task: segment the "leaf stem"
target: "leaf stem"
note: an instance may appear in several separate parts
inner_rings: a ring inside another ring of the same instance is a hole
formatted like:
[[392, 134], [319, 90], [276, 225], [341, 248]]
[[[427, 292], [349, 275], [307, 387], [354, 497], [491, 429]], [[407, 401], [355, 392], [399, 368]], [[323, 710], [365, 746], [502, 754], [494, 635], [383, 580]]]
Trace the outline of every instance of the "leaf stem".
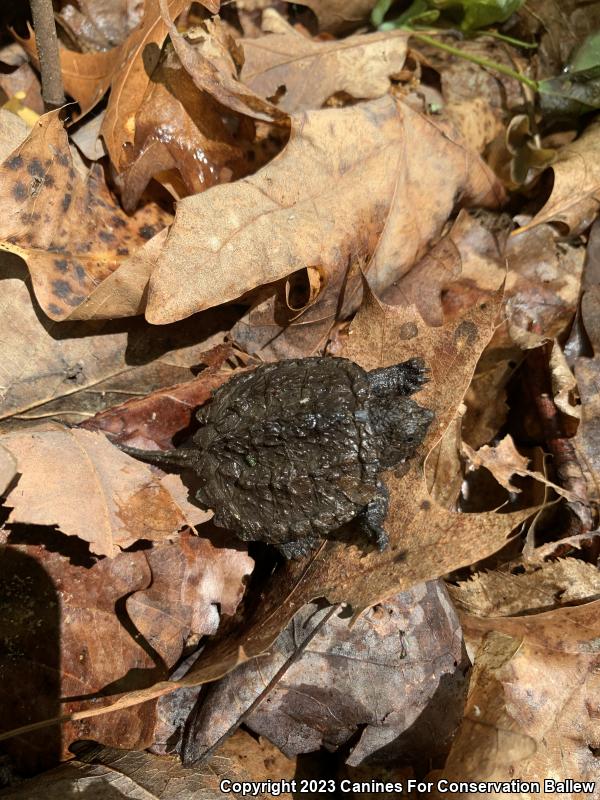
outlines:
[[527, 86], [534, 91], [538, 91], [538, 85], [536, 81], [517, 71], [489, 59], [468, 53], [460, 49], [439, 41], [428, 35], [411, 30], [409, 32], [412, 37], [417, 39], [432, 46], [445, 51], [460, 58], [470, 61], [490, 70], [493, 70], [512, 78]]

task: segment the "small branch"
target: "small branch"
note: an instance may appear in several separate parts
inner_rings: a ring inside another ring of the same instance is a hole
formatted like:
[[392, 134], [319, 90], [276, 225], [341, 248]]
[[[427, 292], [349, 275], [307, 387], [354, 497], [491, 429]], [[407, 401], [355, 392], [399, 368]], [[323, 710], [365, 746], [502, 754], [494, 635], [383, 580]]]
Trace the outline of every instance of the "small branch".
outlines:
[[536, 81], [519, 72], [499, 63], [486, 58], [474, 55], [460, 49], [439, 41], [428, 35], [419, 33], [413, 30], [409, 31], [411, 37], [421, 41], [439, 49], [443, 50], [455, 56], [471, 62], [490, 70], [498, 72], [514, 79], [527, 86], [534, 91], [537, 91], [538, 85]]
[[45, 107], [47, 111], [62, 107], [66, 102], [63, 87], [57, 35], [52, 0], [30, 0], [30, 6], [32, 14], [40, 67], [42, 88], [42, 95]]

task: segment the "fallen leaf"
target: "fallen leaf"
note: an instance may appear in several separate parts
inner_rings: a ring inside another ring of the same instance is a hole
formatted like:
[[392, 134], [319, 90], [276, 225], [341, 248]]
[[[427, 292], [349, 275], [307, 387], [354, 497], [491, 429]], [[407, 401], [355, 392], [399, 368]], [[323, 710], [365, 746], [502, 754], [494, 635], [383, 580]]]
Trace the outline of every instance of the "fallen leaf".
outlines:
[[[70, 539], [65, 556], [55, 551], [58, 534], [52, 532], [46, 539], [46, 545], [17, 543], [0, 547], [0, 581], [5, 610], [1, 626], [2, 650], [0, 673], [3, 689], [2, 730], [44, 719], [62, 709], [67, 712], [81, 707], [88, 697], [95, 697], [94, 705], [103, 706], [110, 700], [103, 693], [118, 695], [144, 681], [151, 683], [166, 675], [164, 666], [158, 665], [124, 625], [114, 610], [121, 598], [150, 584], [151, 576], [144, 552], [124, 553], [112, 559], [91, 560], [82, 541]], [[140, 705], [133, 713], [111, 715], [93, 724], [67, 725], [60, 731], [54, 728], [10, 740], [2, 746], [22, 773], [31, 774], [50, 767], [70, 756], [67, 745], [76, 739], [99, 738], [118, 741], [124, 747], [144, 746], [151, 734], [154, 722], [154, 704]], [[40, 534], [38, 529], [30, 540], [39, 541]], [[28, 541], [27, 537], [10, 534], [18, 540]]]
[[69, 2], [63, 5], [57, 16], [58, 23], [67, 29], [76, 40], [82, 50], [104, 51], [122, 43], [130, 32], [139, 25], [143, 14], [143, 3], [138, 0], [77, 0], [77, 6]]
[[2, 189], [0, 196], [0, 248], [20, 255], [28, 263], [36, 296], [41, 306], [51, 319], [60, 320], [68, 318], [95, 288], [124, 262], [131, 252], [152, 237], [168, 223], [170, 216], [154, 204], [147, 205], [133, 217], [126, 216], [108, 192], [101, 167], [94, 164], [85, 183], [74, 170], [66, 132], [56, 111], [43, 116], [27, 139], [4, 162], [0, 170]]
[[197, 378], [178, 385], [159, 390], [142, 398], [133, 398], [98, 414], [81, 424], [84, 429], [105, 431], [114, 439], [142, 449], [156, 448], [168, 449], [173, 446], [172, 437], [178, 432], [187, 428], [193, 420], [195, 410], [209, 400], [214, 392], [235, 374], [232, 370], [215, 367], [207, 367]]
[[545, 205], [521, 231], [546, 222], [558, 224], [564, 233], [574, 236], [588, 228], [598, 212], [600, 205], [600, 124], [590, 124], [575, 141], [561, 148], [549, 169], [553, 171], [554, 180], [551, 194]]
[[187, 502], [187, 492], [176, 475], [158, 477], [152, 469], [115, 448], [102, 434], [78, 429], [55, 429], [42, 431], [15, 433], [2, 437], [1, 442], [16, 458], [20, 475], [19, 481], [5, 501], [12, 509], [8, 521], [39, 525], [57, 525], [63, 533], [79, 537], [89, 542], [92, 551], [100, 555], [114, 556], [140, 538], [162, 541], [177, 533], [184, 525], [200, 524], [212, 515]]
[[215, 547], [210, 541], [185, 532], [178, 538], [176, 547], [161, 547], [148, 551], [146, 556], [152, 573], [152, 583], [147, 589], [135, 591], [126, 600], [127, 611], [136, 628], [156, 653], [170, 666], [176, 663], [189, 639], [216, 634], [222, 614], [232, 617], [244, 593], [244, 579], [253, 571], [254, 561], [247, 554], [244, 547]]
[[[114, 74], [122, 58], [123, 46], [106, 51], [82, 53], [60, 47], [59, 54], [61, 70], [65, 93], [74, 99], [80, 106], [80, 115], [83, 116], [97, 105], [109, 88]], [[29, 37], [25, 39], [13, 33], [20, 45], [24, 48], [32, 62], [39, 71], [40, 67], [35, 34], [29, 26]]]
[[[241, 766], [234, 754], [215, 754], [208, 764], [193, 768], [182, 767], [177, 758], [156, 755], [140, 750], [119, 749], [87, 744], [87, 749], [77, 748], [77, 755], [58, 767], [6, 791], [7, 800], [29, 800], [35, 796], [43, 797], [47, 800], [61, 800], [79, 795], [100, 797], [110, 800], [124, 798], [142, 798], [149, 800], [211, 800], [221, 800], [224, 792], [221, 786], [251, 785], [250, 777]], [[252, 794], [259, 800], [268, 800], [272, 795], [257, 791]], [[232, 799], [237, 800], [243, 796], [239, 790], [227, 792]], [[291, 794], [283, 793], [281, 797], [290, 800]]]
[[[429, 758], [439, 758], [447, 752], [453, 734], [461, 719], [466, 690], [465, 674], [467, 663], [459, 623], [441, 582], [419, 585], [368, 611], [351, 626], [349, 619], [334, 615], [284, 673], [259, 706], [244, 718], [244, 725], [258, 735], [267, 737], [288, 757], [320, 749], [336, 752], [352, 739], [348, 764], [357, 765], [385, 747], [386, 761], [418, 767], [422, 752]], [[185, 753], [186, 764], [200, 758], [234, 726], [327, 612], [312, 603], [301, 609], [275, 642], [269, 654], [244, 664], [206, 692], [199, 714], [194, 718]]]
[[555, 484], [540, 473], [529, 469], [530, 459], [521, 455], [518, 451], [510, 434], [506, 434], [498, 443], [493, 446], [486, 445], [475, 451], [466, 444], [462, 443], [463, 452], [474, 467], [483, 467], [491, 472], [500, 485], [510, 492], [521, 492], [511, 481], [514, 475], [531, 478], [553, 489], [560, 495], [574, 502], [581, 500], [577, 495]]
[[452, 599], [460, 610], [473, 616], [484, 617], [508, 616], [549, 610], [562, 605], [594, 599], [600, 595], [600, 574], [595, 566], [574, 558], [562, 558], [543, 563], [537, 570], [517, 574], [501, 571], [478, 572], [467, 580], [448, 587]]
[[[366, 34], [348, 37], [338, 41], [322, 41], [309, 39], [279, 17], [278, 31], [258, 38], [242, 40], [244, 60], [240, 79], [257, 93], [273, 102], [284, 111], [291, 112], [322, 107], [326, 100], [338, 92], [344, 92], [356, 99], [373, 99], [388, 93], [391, 79], [401, 71], [406, 57], [408, 33], [401, 31]], [[312, 75], [310, 81], [305, 80], [308, 72]], [[263, 15], [270, 20], [275, 13], [272, 9], [271, 16]]]
[[243, 115], [267, 122], [276, 121], [287, 126], [288, 122], [288, 115], [254, 92], [238, 79], [238, 45], [220, 24], [220, 20], [210, 20], [205, 23], [206, 36], [201, 36], [195, 45], [190, 44], [177, 30], [165, 0], [159, 0], [163, 21], [167, 27], [172, 44], [183, 66], [189, 74], [197, 88], [202, 92], [206, 92], [226, 108]]
[[0, 495], [3, 495], [13, 479], [17, 471], [17, 463], [13, 455], [4, 447], [0, 446]]
[[[340, 32], [355, 28], [360, 24], [368, 22], [374, 4], [373, 0], [303, 0], [298, 4], [308, 6], [315, 14], [318, 20], [320, 30]], [[286, 3], [292, 0], [285, 0]]]
[[188, 194], [195, 194], [246, 172], [240, 133], [233, 135], [223, 118], [223, 108], [205, 92], [199, 92], [170, 45], [166, 45], [135, 117], [134, 153], [130, 164], [122, 177], [122, 199], [125, 210], [133, 211], [151, 178], [167, 170], [178, 170]]
[[[597, 709], [600, 690], [597, 662], [598, 615], [600, 600], [575, 607], [567, 607], [532, 616], [485, 619], [466, 617], [461, 618], [466, 636], [478, 637], [482, 642], [476, 654], [464, 719], [445, 766], [440, 773], [430, 774], [429, 779], [467, 780], [504, 780], [539, 781], [543, 788], [545, 778], [560, 781], [572, 776], [581, 782], [597, 780], [597, 749], [600, 745], [600, 724]], [[567, 796], [571, 791], [556, 787]]]
[[[154, 324], [162, 324], [233, 299], [255, 287], [278, 280], [306, 266], [317, 266], [325, 279], [343, 283], [349, 266], [370, 260], [369, 280], [378, 287], [386, 286], [406, 272], [445, 223], [459, 193], [463, 204], [495, 204], [501, 197], [501, 189], [485, 166], [430, 120], [388, 97], [348, 108], [312, 111], [296, 118], [289, 143], [281, 155], [253, 176], [180, 201], [174, 222], [150, 280], [146, 318]], [[436, 199], [426, 212], [422, 200], [424, 196]]]
[[[167, 34], [167, 28], [160, 11], [159, 0], [145, 0], [144, 15], [141, 25], [131, 33], [119, 50], [118, 59], [111, 85], [111, 91], [103, 123], [100, 131], [112, 162], [118, 173], [122, 172], [131, 161], [134, 136], [134, 119], [142, 101], [154, 68], [157, 64], [161, 46]], [[169, 15], [178, 16], [189, 4], [189, 0], [168, 0]], [[213, 13], [217, 13], [219, 6], [219, 0], [206, 0], [202, 4]]]
[[[159, 328], [149, 326], [139, 318], [126, 326], [108, 322], [83, 323], [79, 322], [57, 323], [47, 319], [32, 302], [25, 264], [15, 256], [3, 252], [0, 256], [0, 312], [4, 320], [0, 368], [0, 432], [52, 417], [70, 424], [87, 419], [98, 411], [128, 398], [192, 379], [212, 343], [219, 344], [235, 316], [209, 312], [209, 316], [195, 317], [186, 324]], [[23, 351], [30, 357], [22, 358]]]

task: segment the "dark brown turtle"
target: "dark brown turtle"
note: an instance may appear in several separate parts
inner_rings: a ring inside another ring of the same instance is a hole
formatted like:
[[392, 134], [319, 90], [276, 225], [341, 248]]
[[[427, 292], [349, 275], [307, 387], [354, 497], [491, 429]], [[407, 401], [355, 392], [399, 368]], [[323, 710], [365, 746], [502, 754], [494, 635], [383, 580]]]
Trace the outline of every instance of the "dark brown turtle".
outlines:
[[382, 526], [387, 512], [387, 492], [379, 473], [410, 458], [424, 438], [434, 414], [410, 398], [428, 379], [423, 361], [415, 358], [400, 364], [368, 372], [348, 359], [332, 357], [311, 357], [263, 365], [250, 372], [236, 376], [214, 393], [211, 403], [199, 409], [196, 416], [201, 424], [190, 446], [163, 452], [122, 448], [131, 455], [158, 465], [191, 468], [201, 482], [195, 496], [202, 505], [214, 509], [216, 524], [234, 531], [242, 540], [258, 540], [275, 545], [288, 558], [302, 556], [334, 530], [355, 517], [381, 550], [388, 545], [388, 537]]

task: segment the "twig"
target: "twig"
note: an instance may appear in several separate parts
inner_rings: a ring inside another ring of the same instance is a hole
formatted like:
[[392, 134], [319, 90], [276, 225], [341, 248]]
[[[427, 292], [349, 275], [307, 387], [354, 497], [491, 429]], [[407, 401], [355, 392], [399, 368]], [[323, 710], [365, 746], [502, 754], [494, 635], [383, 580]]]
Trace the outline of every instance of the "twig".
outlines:
[[30, 6], [32, 14], [41, 74], [42, 92], [44, 104], [47, 111], [59, 108], [66, 103], [63, 87], [57, 35], [53, 9], [52, 0], [30, 0]]

